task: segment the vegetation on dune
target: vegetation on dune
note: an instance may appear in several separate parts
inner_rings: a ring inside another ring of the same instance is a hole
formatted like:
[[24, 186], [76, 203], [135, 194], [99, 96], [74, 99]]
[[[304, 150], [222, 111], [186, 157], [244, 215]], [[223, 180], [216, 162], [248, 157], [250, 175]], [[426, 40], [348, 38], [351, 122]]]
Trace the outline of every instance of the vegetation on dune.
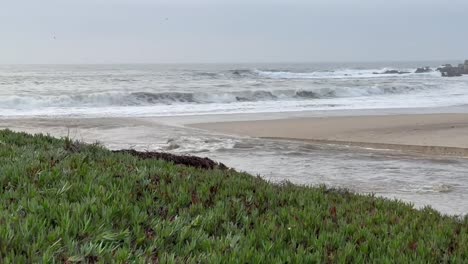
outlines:
[[404, 203], [320, 187], [312, 188], [289, 184], [273, 185], [259, 178], [229, 170], [204, 170], [152, 159], [141, 159], [126, 153], [115, 153], [95, 145], [86, 145], [42, 135], [34, 136], [2, 130], [0, 136], [0, 254], [2, 263], [99, 262], [157, 263], [176, 262], [186, 263], [197, 262], [291, 263], [336, 262], [358, 263], [367, 262], [428, 263], [451, 262], [460, 263], [468, 260], [468, 218], [460, 219], [444, 216], [429, 208], [419, 211]]

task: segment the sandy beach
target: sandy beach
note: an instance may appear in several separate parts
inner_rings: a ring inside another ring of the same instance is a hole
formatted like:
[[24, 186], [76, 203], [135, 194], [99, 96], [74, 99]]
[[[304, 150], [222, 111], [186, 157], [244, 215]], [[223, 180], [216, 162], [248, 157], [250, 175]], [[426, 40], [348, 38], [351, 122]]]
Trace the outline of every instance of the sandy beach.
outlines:
[[[223, 116], [201, 118], [174, 118], [170, 119], [160, 118], [91, 118], [83, 119], [53, 118], [3, 119], [0, 123], [0, 128], [11, 128], [32, 133], [45, 132], [57, 136], [62, 136], [79, 131], [83, 140], [97, 140], [105, 142], [114, 136], [122, 142], [127, 141], [135, 142], [132, 136], [137, 130], [142, 138], [159, 132], [162, 124], [172, 124], [210, 131], [222, 134], [279, 140], [302, 141], [317, 144], [327, 144], [353, 146], [376, 149], [388, 149], [415, 153], [458, 156], [468, 157], [468, 114], [460, 113], [442, 113], [440, 114], [400, 114], [378, 115], [329, 116], [313, 117], [303, 116], [288, 118], [264, 116], [255, 115], [239, 117], [233, 121], [223, 121]], [[114, 131], [111, 133], [103, 133], [102, 131]], [[199, 119], [204, 123], [196, 123]], [[130, 133], [128, 128], [134, 128]], [[124, 123], [125, 130], [121, 130]], [[97, 128], [102, 132], [95, 132]]]
[[[289, 118], [272, 114], [212, 116], [129, 118], [17, 118], [0, 119], [0, 129], [4, 128], [31, 133], [46, 133], [58, 137], [69, 136], [73, 139], [91, 143], [98, 142], [111, 149], [134, 149], [142, 151], [163, 151], [177, 154], [207, 157], [225, 164], [238, 170], [261, 176], [272, 182], [289, 181], [296, 184], [316, 186], [322, 184], [333, 187], [344, 187], [358, 193], [373, 193], [380, 196], [413, 202], [419, 209], [429, 204], [441, 212], [451, 214], [463, 214], [467, 212], [466, 173], [468, 166], [466, 161], [468, 146], [468, 114], [395, 114], [313, 117], [305, 113], [296, 113]], [[393, 149], [390, 151], [381, 151], [375, 149]]]
[[468, 156], [468, 114], [407, 114], [403, 115], [365, 116], [319, 117], [270, 120], [206, 123], [191, 124], [192, 127], [228, 134], [232, 134], [262, 138], [296, 140], [318, 143], [347, 145], [383, 149], [391, 149], [432, 154]]

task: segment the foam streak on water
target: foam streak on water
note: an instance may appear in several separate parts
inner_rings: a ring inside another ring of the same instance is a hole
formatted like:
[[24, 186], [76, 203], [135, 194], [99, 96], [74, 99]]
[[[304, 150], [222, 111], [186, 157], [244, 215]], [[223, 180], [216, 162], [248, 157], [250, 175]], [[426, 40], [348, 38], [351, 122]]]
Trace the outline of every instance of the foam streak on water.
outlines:
[[[122, 116], [166, 116], [231, 113], [258, 113], [276, 111], [299, 111], [341, 109], [366, 109], [453, 106], [465, 104], [468, 100], [468, 77], [450, 78], [442, 78], [438, 72], [423, 73], [419, 74], [413, 73], [418, 64], [405, 63], [392, 65], [384, 64], [366, 64], [256, 65], [109, 65], [85, 66], [81, 65], [55, 66], [0, 66], [0, 117], [29, 116], [79, 116], [83, 117]], [[390, 69], [396, 69], [403, 72], [411, 72], [403, 74], [381, 74]], [[433, 62], [433, 69], [439, 64]]]

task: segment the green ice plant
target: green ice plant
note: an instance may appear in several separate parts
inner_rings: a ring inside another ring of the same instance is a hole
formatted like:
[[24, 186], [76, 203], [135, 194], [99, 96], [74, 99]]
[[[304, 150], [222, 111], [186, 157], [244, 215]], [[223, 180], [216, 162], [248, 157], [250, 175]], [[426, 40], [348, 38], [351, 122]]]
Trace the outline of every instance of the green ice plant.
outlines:
[[410, 204], [321, 186], [313, 187], [299, 186], [288, 183], [272, 184], [260, 178], [231, 170], [202, 170], [157, 160], [141, 160], [128, 154], [114, 153], [96, 144], [88, 145], [66, 138], [57, 139], [44, 135], [31, 135], [2, 130], [0, 134], [0, 263], [50, 263], [54, 262], [77, 263], [217, 263], [324, 263], [407, 263], [411, 262], [430, 263], [466, 263], [468, 256], [468, 218], [444, 216], [430, 208], [415, 210]]

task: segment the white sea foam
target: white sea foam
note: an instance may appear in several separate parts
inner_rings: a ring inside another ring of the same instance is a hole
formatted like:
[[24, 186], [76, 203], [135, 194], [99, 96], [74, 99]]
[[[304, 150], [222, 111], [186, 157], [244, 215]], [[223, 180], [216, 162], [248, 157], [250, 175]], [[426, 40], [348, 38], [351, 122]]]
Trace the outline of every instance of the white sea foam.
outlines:
[[[192, 114], [245, 113], [338, 109], [435, 107], [466, 104], [468, 100], [468, 80], [467, 76], [455, 78], [442, 78], [438, 72], [425, 73], [381, 74], [395, 67], [388, 67], [357, 69], [336, 67], [331, 70], [298, 66], [292, 67], [256, 67], [236, 69], [237, 66], [221, 68], [214, 67], [208, 68], [175, 69], [158, 66], [126, 66], [122, 68], [106, 66], [39, 66], [23, 68], [18, 67], [0, 68], [0, 116], [57, 115], [99, 116], [184, 115]], [[398, 71], [414, 72], [414, 68], [400, 67]]]
[[[255, 70], [254, 72], [258, 74], [259, 76], [276, 79], [335, 79], [358, 78], [378, 78], [401, 77], [405, 77], [417, 74], [413, 72], [417, 69], [402, 69], [398, 70], [403, 73], [385, 73], [385, 72], [393, 69], [388, 68], [381, 68], [379, 69], [363, 69], [359, 70], [353, 69], [343, 69], [328, 71], [300, 72], [281, 71], [277, 71]], [[440, 76], [440, 73], [435, 71], [427, 73], [418, 73], [419, 76], [424, 75], [431, 75], [436, 77]]]

